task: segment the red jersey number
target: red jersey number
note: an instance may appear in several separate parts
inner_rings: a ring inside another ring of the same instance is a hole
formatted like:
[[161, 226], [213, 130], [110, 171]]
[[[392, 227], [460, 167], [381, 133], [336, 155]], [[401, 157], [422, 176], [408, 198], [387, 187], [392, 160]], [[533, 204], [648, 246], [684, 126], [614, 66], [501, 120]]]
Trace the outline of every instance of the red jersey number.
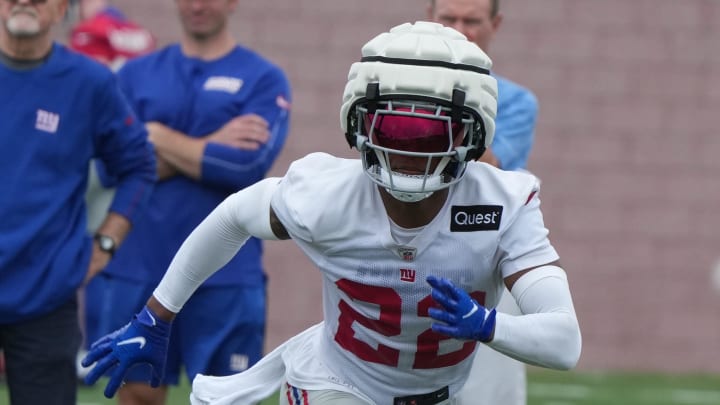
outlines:
[[[369, 318], [359, 313], [342, 299], [339, 304], [340, 313], [338, 329], [335, 336], [335, 341], [342, 347], [352, 353], [362, 360], [397, 367], [399, 358], [399, 350], [380, 344], [376, 349], [355, 337], [355, 332], [352, 327], [353, 323], [357, 322], [367, 328], [388, 337], [399, 335], [401, 327], [401, 308], [402, 300], [399, 294], [391, 288], [365, 285], [346, 279], [337, 280], [336, 285], [352, 299], [378, 305], [380, 312], [378, 319]], [[477, 342], [473, 341], [466, 341], [459, 350], [439, 355], [440, 341], [452, 338], [427, 329], [418, 335], [413, 368], [418, 369], [428, 369], [452, 366], [459, 363], [470, 355], [473, 351]], [[429, 317], [428, 310], [435, 302], [429, 294], [418, 303], [417, 315], [423, 317]], [[485, 293], [477, 291], [470, 294], [479, 304], [484, 305]]]

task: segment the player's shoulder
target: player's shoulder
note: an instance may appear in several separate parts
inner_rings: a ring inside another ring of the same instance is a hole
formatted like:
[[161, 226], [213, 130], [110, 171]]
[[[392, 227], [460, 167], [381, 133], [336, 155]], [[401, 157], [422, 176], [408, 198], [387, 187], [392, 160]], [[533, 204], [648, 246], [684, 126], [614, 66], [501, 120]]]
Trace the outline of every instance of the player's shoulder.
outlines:
[[534, 175], [525, 171], [514, 171], [502, 170], [488, 164], [479, 162], [470, 162], [467, 167], [465, 177], [462, 182], [465, 195], [476, 195], [485, 201], [493, 201], [504, 205], [513, 206], [521, 206], [526, 204], [540, 189], [540, 180]]
[[490, 182], [504, 188], [514, 188], [521, 184], [537, 182], [537, 177], [533, 174], [527, 171], [523, 171], [503, 170], [483, 162], [473, 161], [468, 163], [466, 173], [477, 183], [483, 183]]
[[272, 202], [273, 209], [291, 234], [310, 240], [334, 230], [326, 228], [336, 226], [347, 214], [348, 207], [356, 203], [363, 193], [359, 189], [367, 186], [367, 180], [362, 168], [362, 162], [357, 159], [344, 159], [324, 153], [313, 153], [293, 162], [281, 180]]
[[284, 177], [293, 182], [303, 181], [308, 182], [327, 182], [344, 175], [362, 174], [362, 164], [360, 160], [356, 159], [349, 159], [337, 157], [323, 152], [313, 152], [291, 163], [285, 176]]

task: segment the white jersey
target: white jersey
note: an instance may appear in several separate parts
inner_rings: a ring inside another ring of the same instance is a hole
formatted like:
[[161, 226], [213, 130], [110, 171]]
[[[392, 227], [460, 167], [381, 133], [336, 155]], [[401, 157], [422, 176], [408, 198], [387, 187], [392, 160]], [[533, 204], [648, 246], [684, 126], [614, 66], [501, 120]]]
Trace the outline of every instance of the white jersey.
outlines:
[[343, 159], [315, 152], [293, 163], [272, 198], [272, 208], [293, 239], [322, 272], [324, 323], [321, 341], [315, 345], [315, 360], [327, 368], [327, 374], [293, 369], [288, 379], [297, 383], [328, 379], [366, 395], [379, 405], [392, 404], [394, 397], [427, 393], [449, 386], [451, 398], [457, 393], [469, 372], [477, 342], [456, 340], [433, 332], [427, 310], [433, 303], [426, 277], [432, 275], [449, 278], [487, 308], [495, 307], [502, 292], [503, 278], [524, 269], [549, 263], [559, 258], [548, 239], [539, 206], [537, 178], [529, 174], [501, 171], [483, 163], [469, 163], [464, 179], [450, 188], [448, 200], [433, 221], [424, 227], [407, 243], [397, 243], [392, 236], [390, 223], [376, 185], [367, 178], [360, 160]]

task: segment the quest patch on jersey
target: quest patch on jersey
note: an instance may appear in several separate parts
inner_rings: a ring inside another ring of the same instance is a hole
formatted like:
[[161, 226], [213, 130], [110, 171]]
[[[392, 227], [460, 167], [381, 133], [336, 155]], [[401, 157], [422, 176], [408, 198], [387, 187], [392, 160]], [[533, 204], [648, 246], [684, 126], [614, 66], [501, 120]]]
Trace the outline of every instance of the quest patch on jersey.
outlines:
[[484, 231], [499, 230], [503, 210], [503, 206], [497, 205], [475, 205], [471, 206], [452, 206], [451, 211], [451, 221], [450, 228], [451, 232], [465, 232]]

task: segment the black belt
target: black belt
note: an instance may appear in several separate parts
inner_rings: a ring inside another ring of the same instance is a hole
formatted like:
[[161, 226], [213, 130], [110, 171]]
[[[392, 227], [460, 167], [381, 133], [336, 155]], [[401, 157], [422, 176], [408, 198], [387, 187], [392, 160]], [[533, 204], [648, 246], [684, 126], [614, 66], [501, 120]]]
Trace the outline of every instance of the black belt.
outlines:
[[434, 405], [449, 399], [449, 392], [448, 385], [438, 390], [430, 393], [400, 397], [395, 397], [393, 404], [396, 405]]

